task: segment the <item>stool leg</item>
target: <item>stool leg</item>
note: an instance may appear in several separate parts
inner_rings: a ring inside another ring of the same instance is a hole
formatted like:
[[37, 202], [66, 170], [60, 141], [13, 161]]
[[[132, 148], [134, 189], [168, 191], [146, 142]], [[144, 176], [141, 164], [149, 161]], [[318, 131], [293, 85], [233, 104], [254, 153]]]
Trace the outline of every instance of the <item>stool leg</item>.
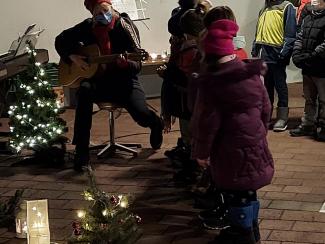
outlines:
[[100, 151], [97, 155], [98, 158], [104, 157], [102, 156], [104, 155], [111, 152], [114, 153], [115, 151], [115, 145], [113, 145], [109, 143], [108, 144], [108, 145]]
[[116, 149], [117, 150], [128, 152], [133, 154], [133, 156], [137, 156], [138, 154], [138, 152], [130, 147], [136, 148], [140, 148], [142, 147], [141, 144], [130, 143], [124, 144], [119, 144], [115, 142], [115, 125], [114, 112], [113, 110], [109, 110], [109, 125], [110, 141], [108, 145], [96, 155], [100, 158], [103, 157], [104, 154], [111, 153], [115, 153]]
[[139, 155], [137, 154], [139, 153], [135, 150], [120, 144], [117, 143], [113, 146], [115, 146], [115, 148], [121, 151], [123, 151], [131, 153], [135, 156]]
[[137, 148], [142, 148], [142, 145], [137, 143], [118, 143], [121, 145], [126, 146], [124, 147]]
[[114, 113], [113, 111], [109, 111], [109, 125], [110, 129], [109, 127], [110, 135], [110, 144], [113, 145], [115, 144], [115, 128]]
[[115, 134], [114, 115], [114, 111], [110, 110], [109, 111], [109, 125], [110, 141], [107, 146], [102, 149], [97, 155], [98, 158], [100, 158], [104, 155], [108, 153], [114, 153], [116, 149], [115, 144]]

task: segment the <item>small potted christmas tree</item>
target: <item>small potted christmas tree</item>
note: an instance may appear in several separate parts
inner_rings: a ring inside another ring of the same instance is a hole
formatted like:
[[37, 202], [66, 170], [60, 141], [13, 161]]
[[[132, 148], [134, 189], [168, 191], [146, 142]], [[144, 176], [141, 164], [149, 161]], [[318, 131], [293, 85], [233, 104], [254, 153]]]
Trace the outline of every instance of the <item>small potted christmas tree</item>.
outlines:
[[94, 244], [133, 244], [140, 238], [141, 232], [138, 226], [142, 219], [137, 215], [132, 214], [129, 210], [130, 203], [130, 199], [128, 196], [120, 194], [109, 194], [98, 189], [91, 167], [88, 167], [88, 173], [90, 185], [89, 189], [85, 190], [83, 194], [85, 200], [89, 201], [89, 207], [85, 210], [78, 211], [79, 220], [74, 222], [72, 226], [73, 228], [73, 237], [67, 242], [70, 244], [82, 243], [87, 244], [89, 243]]

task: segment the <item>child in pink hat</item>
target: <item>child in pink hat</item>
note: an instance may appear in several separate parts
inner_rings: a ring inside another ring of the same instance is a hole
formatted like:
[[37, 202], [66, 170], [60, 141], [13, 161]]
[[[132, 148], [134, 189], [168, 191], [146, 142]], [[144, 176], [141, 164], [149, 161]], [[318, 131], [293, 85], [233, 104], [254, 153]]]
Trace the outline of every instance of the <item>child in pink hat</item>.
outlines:
[[223, 19], [214, 22], [210, 25], [202, 44], [205, 54], [205, 62], [208, 70], [197, 77], [198, 92], [191, 121], [192, 145], [192, 157], [196, 159], [200, 166], [205, 168], [210, 166], [213, 183], [218, 190], [215, 194], [223, 196], [226, 209], [224, 218], [228, 223], [216, 238], [214, 243], [253, 244], [260, 243], [260, 237], [258, 227], [259, 202], [256, 194], [257, 190], [271, 183], [274, 172], [274, 165], [272, 156], [270, 152], [266, 138], [270, 116], [271, 107], [267, 92], [260, 79], [264, 64], [261, 60], [251, 60], [245, 63], [236, 57], [232, 38], [237, 34], [238, 26], [233, 20]]

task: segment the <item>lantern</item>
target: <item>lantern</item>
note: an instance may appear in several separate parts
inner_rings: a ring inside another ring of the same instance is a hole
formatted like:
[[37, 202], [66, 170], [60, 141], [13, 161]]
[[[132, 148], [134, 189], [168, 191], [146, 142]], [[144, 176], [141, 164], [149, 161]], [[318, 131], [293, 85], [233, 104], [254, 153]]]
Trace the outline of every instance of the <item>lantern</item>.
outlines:
[[27, 238], [27, 204], [25, 200], [23, 203], [21, 203], [19, 211], [16, 216], [16, 237], [19, 238]]
[[48, 216], [48, 204], [47, 200], [37, 200], [33, 201], [27, 201], [27, 222], [28, 230], [27, 234], [28, 238], [28, 244], [50, 244], [50, 236]]

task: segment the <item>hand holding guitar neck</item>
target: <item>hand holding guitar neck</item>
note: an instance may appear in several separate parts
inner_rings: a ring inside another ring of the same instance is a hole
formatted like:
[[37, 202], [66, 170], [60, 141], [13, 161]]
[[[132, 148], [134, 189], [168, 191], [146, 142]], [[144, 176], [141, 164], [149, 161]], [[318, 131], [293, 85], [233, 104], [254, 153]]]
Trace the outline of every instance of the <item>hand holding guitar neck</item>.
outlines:
[[120, 68], [124, 69], [128, 67], [128, 62], [126, 56], [125, 58], [126, 54], [124, 55], [122, 54], [118, 56], [116, 62], [119, 68]]

